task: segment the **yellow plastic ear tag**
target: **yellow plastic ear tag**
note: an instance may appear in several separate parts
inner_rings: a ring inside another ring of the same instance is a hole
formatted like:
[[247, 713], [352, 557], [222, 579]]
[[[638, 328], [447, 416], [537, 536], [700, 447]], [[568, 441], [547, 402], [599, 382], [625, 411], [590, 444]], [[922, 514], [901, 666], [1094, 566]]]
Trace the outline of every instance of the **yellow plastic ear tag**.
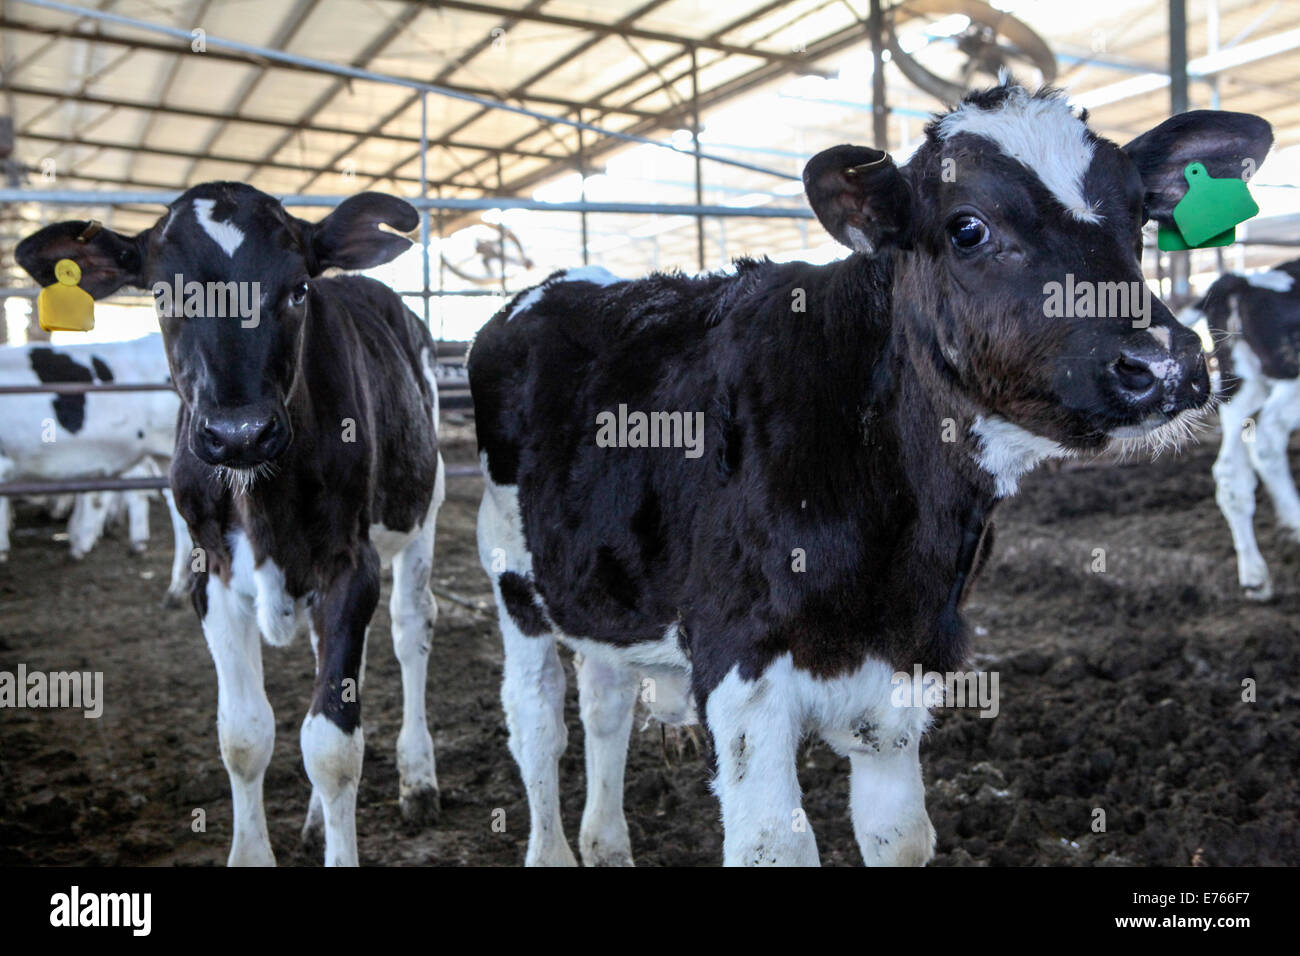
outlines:
[[55, 284], [45, 287], [38, 296], [37, 305], [39, 324], [44, 331], [88, 331], [94, 329], [93, 297], [78, 286], [82, 273], [76, 262], [70, 259], [60, 259], [54, 269], [56, 280]]

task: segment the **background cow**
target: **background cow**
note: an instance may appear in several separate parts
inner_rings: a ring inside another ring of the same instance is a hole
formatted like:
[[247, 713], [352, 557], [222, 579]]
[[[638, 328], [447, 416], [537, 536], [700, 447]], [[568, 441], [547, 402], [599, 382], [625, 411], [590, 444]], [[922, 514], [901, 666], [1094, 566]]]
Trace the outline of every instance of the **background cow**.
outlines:
[[[262, 801], [262, 782], [273, 748], [275, 721], [263, 687], [259, 632], [270, 644], [285, 646], [307, 625], [318, 661], [315, 691], [300, 733], [304, 762], [314, 788], [304, 837], [324, 836], [327, 865], [356, 865], [355, 805], [364, 749], [359, 707], [366, 632], [379, 597], [381, 561], [393, 560], [392, 635], [402, 674], [405, 711], [397, 749], [402, 811], [409, 820], [428, 821], [439, 809], [433, 749], [425, 715], [426, 666], [436, 608], [429, 586], [436, 512], [444, 494], [444, 471], [437, 449], [433, 341], [427, 329], [386, 286], [360, 276], [321, 277], [325, 269], [364, 269], [391, 260], [411, 244], [380, 225], [410, 232], [419, 219], [408, 203], [372, 192], [351, 197], [318, 224], [290, 217], [276, 199], [240, 183], [209, 183], [184, 192], [153, 227], [131, 238], [105, 229], [83, 242], [84, 221], [55, 224], [22, 241], [16, 258], [41, 284], [49, 283], [56, 260], [72, 257], [82, 268], [82, 288], [99, 297], [127, 284], [154, 289], [170, 367], [183, 404], [171, 468], [171, 488], [206, 563], [191, 593], [217, 670], [220, 749], [231, 779], [235, 819], [230, 864], [274, 864]], [[169, 297], [192, 282], [218, 294]], [[252, 314], [227, 314], [234, 301], [254, 307]]]
[[1300, 260], [1292, 260], [1272, 270], [1248, 275], [1227, 274], [1215, 281], [1200, 301], [1183, 313], [1183, 321], [1190, 325], [1203, 319], [1208, 324], [1219, 369], [1221, 445], [1213, 470], [1217, 501], [1230, 529], [1237, 557], [1239, 583], [1246, 598], [1263, 601], [1271, 599], [1273, 589], [1267, 565], [1259, 549], [1253, 527], [1257, 478], [1262, 480], [1272, 500], [1277, 519], [1293, 540], [1300, 541], [1300, 500], [1289, 466], [1287, 449], [1291, 432], [1300, 424]]
[[[160, 467], [172, 457], [180, 401], [172, 391], [161, 390], [137, 392], [95, 392], [79, 395], [36, 393], [6, 396], [0, 423], [0, 481], [132, 477], [161, 474]], [[167, 383], [169, 372], [161, 335], [154, 334], [127, 341], [63, 346], [38, 343], [0, 348], [0, 384], [23, 385], [58, 382], [109, 383]], [[132, 549], [142, 550], [148, 539], [148, 500], [146, 492], [99, 492], [77, 496], [71, 510], [68, 529], [71, 554], [76, 560], [85, 556], [99, 539], [111, 511], [119, 504], [127, 508]], [[168, 599], [178, 601], [187, 586], [191, 539], [168, 491], [162, 492], [172, 518], [174, 555]], [[11, 509], [8, 497], [0, 497], [0, 561], [8, 555]]]
[[[558, 275], [516, 299], [482, 328], [467, 360], [487, 483], [479, 518], [479, 555], [493, 582], [506, 656], [502, 692], [510, 739], [531, 806], [528, 864], [572, 864], [559, 810], [558, 761], [566, 742], [557, 640], [582, 653], [578, 674], [588, 787], [579, 845], [586, 864], [632, 862], [621, 792], [628, 733], [641, 679], [672, 700], [685, 684], [713, 738], [727, 864], [816, 864], [819, 852], [803, 812], [795, 759], [801, 737], [816, 733], [851, 762], [851, 820], [866, 863], [919, 865], [934, 852], [918, 756], [929, 715], [912, 669], [947, 674], [968, 655], [960, 603], [989, 545], [989, 515], [1038, 461], [1179, 429], [1183, 415], [1209, 401], [1209, 381], [1199, 341], [1157, 300], [1142, 315], [1057, 315], [1046, 305], [1051, 286], [1143, 282], [1138, 254], [1146, 220], [1169, 221], [1193, 159], [1215, 176], [1236, 175], [1247, 157], [1259, 163], [1272, 142], [1268, 123], [1243, 114], [1198, 111], [1175, 116], [1122, 148], [1093, 134], [1059, 94], [1005, 85], [970, 97], [927, 127], [926, 140], [901, 170], [878, 150], [842, 145], [813, 156], [803, 175], [810, 204], [827, 230], [856, 254], [827, 266], [742, 260], [734, 275], [661, 275], [628, 283], [589, 271]], [[680, 416], [681, 435], [621, 427], [633, 414]], [[703, 416], [702, 454], [685, 441], [685, 424]], [[617, 447], [608, 447], [610, 415], [619, 419]]]

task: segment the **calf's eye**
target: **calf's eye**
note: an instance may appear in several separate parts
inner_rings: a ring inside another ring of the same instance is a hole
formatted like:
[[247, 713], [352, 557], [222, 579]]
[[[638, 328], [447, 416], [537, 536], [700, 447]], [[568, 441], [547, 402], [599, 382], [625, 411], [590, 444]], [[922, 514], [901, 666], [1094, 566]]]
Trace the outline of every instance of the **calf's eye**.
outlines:
[[988, 226], [981, 220], [973, 216], [960, 216], [952, 221], [948, 227], [951, 240], [956, 248], [967, 250], [975, 248], [987, 241], [989, 234]]
[[306, 282], [302, 282], [292, 290], [289, 299], [291, 305], [295, 306], [299, 306], [305, 302], [308, 292], [308, 286]]

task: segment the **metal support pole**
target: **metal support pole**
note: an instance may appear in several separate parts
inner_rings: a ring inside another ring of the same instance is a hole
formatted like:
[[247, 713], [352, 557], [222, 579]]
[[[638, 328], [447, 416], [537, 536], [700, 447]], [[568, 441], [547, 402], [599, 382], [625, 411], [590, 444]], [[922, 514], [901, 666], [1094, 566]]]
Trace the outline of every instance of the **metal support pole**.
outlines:
[[[700, 136], [701, 130], [699, 107], [699, 94], [697, 52], [696, 47], [690, 46], [692, 96], [691, 106], [692, 112], [692, 128], [695, 160], [694, 165], [695, 187], [695, 200], [697, 206], [703, 206], [702, 160]], [[697, 259], [700, 273], [706, 270], [705, 257], [704, 220], [702, 215], [697, 215]]]
[[[585, 184], [587, 173], [583, 130], [580, 125], [577, 129], [577, 139], [578, 143], [577, 158], [578, 171], [580, 178], [580, 201], [585, 203], [587, 199]], [[585, 209], [580, 213], [581, 235], [581, 256], [584, 266], [589, 264], [589, 247], [588, 214]], [[581, 124], [583, 116], [583, 112], [580, 108], [577, 113], [577, 118]]]
[[[420, 216], [420, 242], [422, 258], [422, 295], [423, 315], [426, 326], [431, 328], [431, 281], [429, 257], [429, 238], [430, 234], [428, 209], [422, 209]], [[427, 198], [427, 151], [428, 147], [427, 128], [427, 92], [422, 91], [420, 95], [420, 115], [421, 119], [419, 176], [420, 180], [420, 200]]]
[[[1220, 48], [1220, 23], [1219, 0], [1208, 0], [1207, 9], [1207, 47], [1206, 54], [1211, 55], [1217, 53]], [[1216, 73], [1209, 79], [1211, 94], [1210, 109], [1220, 109], [1220, 98], [1219, 77]]]
[[875, 148], [884, 151], [888, 151], [888, 116], [884, 76], [884, 62], [883, 15], [881, 7], [881, 0], [870, 0], [869, 15], [869, 29], [873, 62], [872, 85], [872, 104], [873, 136]]
[[1169, 63], [1171, 103], [1171, 114], [1186, 112], [1189, 107], [1189, 93], [1187, 67], [1187, 31], [1186, 0], [1169, 0], [1169, 46], [1170, 54]]
[[[506, 270], [506, 259], [507, 255], [506, 242], [506, 229], [503, 216], [498, 220], [498, 231], [500, 247], [500, 287], [503, 294], [507, 293]], [[496, 182], [498, 196], [504, 196], [504, 184], [501, 154], [497, 152], [496, 157]]]
[[[1189, 107], [1187, 63], [1187, 31], [1186, 0], [1168, 0], [1169, 40], [1170, 108], [1172, 116], [1186, 111]], [[1172, 252], [1170, 256], [1169, 268], [1171, 284], [1169, 304], [1173, 309], [1181, 308], [1190, 299], [1190, 252]]]
[[[445, 262], [442, 251], [444, 235], [444, 211], [440, 207], [436, 211], [436, 226], [439, 243], [438, 283], [440, 310], [440, 327], [436, 341], [442, 341], [443, 337], [444, 325], [443, 297], [445, 293]], [[437, 193], [438, 198], [442, 199], [442, 185], [438, 184]]]

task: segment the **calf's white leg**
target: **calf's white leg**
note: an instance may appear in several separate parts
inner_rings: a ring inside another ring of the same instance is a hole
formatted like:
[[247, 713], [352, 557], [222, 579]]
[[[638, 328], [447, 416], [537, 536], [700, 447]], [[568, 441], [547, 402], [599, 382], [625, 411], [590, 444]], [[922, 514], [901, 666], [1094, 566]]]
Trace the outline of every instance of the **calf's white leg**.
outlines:
[[492, 579], [504, 649], [502, 697], [509, 736], [509, 748], [519, 768], [529, 801], [530, 829], [525, 864], [529, 866], [576, 866], [576, 860], [564, 836], [559, 799], [558, 762], [568, 742], [564, 718], [565, 676], [557, 651], [553, 633], [525, 635], [508, 612], [501, 590], [501, 576], [508, 571], [526, 578], [532, 567], [524, 542], [515, 487], [496, 485], [488, 478], [478, 518], [478, 546], [482, 565]]
[[528, 797], [530, 816], [530, 830], [525, 866], [576, 866], [577, 862], [565, 838], [560, 810], [558, 763], [567, 745], [567, 730], [564, 720], [565, 677], [554, 639], [550, 635], [528, 636], [522, 634], [504, 607], [500, 607], [499, 616], [505, 652], [502, 697], [509, 735], [509, 748], [519, 768]]
[[[149, 524], [149, 504], [150, 492], [141, 490], [122, 492], [122, 501], [127, 515], [129, 547], [133, 553], [140, 554], [147, 550], [150, 535]], [[123, 472], [122, 477], [161, 477], [161, 470], [151, 457], [147, 456], [133, 467]]]
[[234, 818], [234, 834], [228, 866], [268, 866], [276, 864], [268, 838], [263, 801], [263, 778], [273, 750], [275, 726], [272, 709], [264, 690], [260, 637], [251, 600], [234, 592], [214, 574], [206, 575], [207, 608], [201, 625], [218, 674], [218, 729], [222, 758], [230, 777]]
[[437, 477], [432, 505], [418, 533], [394, 558], [390, 612], [394, 650], [401, 669], [403, 697], [403, 720], [397, 743], [397, 763], [400, 781], [400, 805], [403, 816], [408, 822], [421, 824], [433, 822], [439, 814], [439, 798], [433, 742], [429, 731], [425, 705], [428, 661], [438, 608], [430, 587], [437, 511], [444, 497], [444, 468], [439, 455]]
[[637, 672], [605, 660], [584, 655], [577, 669], [581, 721], [584, 729], [587, 794], [580, 830], [580, 851], [584, 865], [631, 866], [633, 862], [623, 804], [625, 769], [638, 685]]
[[147, 550], [150, 536], [149, 521], [149, 494], [143, 491], [132, 491], [124, 493], [125, 505], [127, 513], [129, 546], [133, 553], [142, 554]]
[[91, 492], [78, 495], [67, 525], [71, 558], [81, 561], [93, 548], [103, 534], [112, 502], [112, 494], [107, 492]]
[[819, 857], [812, 828], [803, 811], [796, 769], [796, 753], [802, 733], [800, 707], [787, 660], [773, 665], [756, 681], [743, 680], [734, 668], [709, 695], [706, 704], [707, 724], [714, 741], [718, 767], [713, 787], [721, 805], [724, 834], [724, 866], [819, 866]]
[[362, 772], [364, 749], [364, 732], [359, 725], [345, 732], [323, 713], [307, 715], [302, 725], [300, 739], [305, 768], [313, 785], [313, 801], [319, 799], [325, 839], [325, 866], [359, 866], [356, 842], [355, 813], [358, 787]]
[[1248, 599], [1267, 600], [1272, 597], [1272, 590], [1267, 566], [1259, 550], [1253, 527], [1257, 481], [1243, 434], [1243, 424], [1262, 406], [1267, 394], [1265, 387], [1256, 378], [1245, 379], [1236, 395], [1220, 409], [1221, 446], [1213, 468], [1217, 502], [1229, 526], [1237, 558], [1239, 583]]
[[1290, 470], [1287, 447], [1290, 434], [1300, 418], [1300, 381], [1291, 380], [1274, 383], [1259, 413], [1255, 441], [1246, 444], [1252, 466], [1263, 481], [1272, 499], [1278, 522], [1290, 532], [1293, 538], [1300, 539], [1300, 499]]
[[169, 586], [163, 602], [168, 606], [179, 606], [185, 595], [189, 580], [189, 565], [193, 546], [188, 526], [176, 507], [173, 494], [170, 489], [163, 489], [162, 494], [170, 515], [173, 537], [173, 556]]
[[865, 864], [871, 866], [921, 866], [933, 857], [935, 833], [924, 807], [924, 789], [919, 758], [919, 734], [888, 740], [880, 740], [878, 752], [850, 752], [850, 806], [855, 835]]
[[380, 589], [378, 553], [368, 542], [360, 542], [350, 554], [339, 556], [332, 579], [314, 595], [310, 621], [317, 637], [317, 665], [316, 684], [309, 713], [304, 720], [300, 736], [305, 770], [320, 798], [324, 821], [326, 866], [357, 866], [359, 862], [356, 841], [355, 811], [364, 755], [364, 732], [361, 723], [361, 686], [365, 665], [365, 645], [368, 626], [378, 601]]

